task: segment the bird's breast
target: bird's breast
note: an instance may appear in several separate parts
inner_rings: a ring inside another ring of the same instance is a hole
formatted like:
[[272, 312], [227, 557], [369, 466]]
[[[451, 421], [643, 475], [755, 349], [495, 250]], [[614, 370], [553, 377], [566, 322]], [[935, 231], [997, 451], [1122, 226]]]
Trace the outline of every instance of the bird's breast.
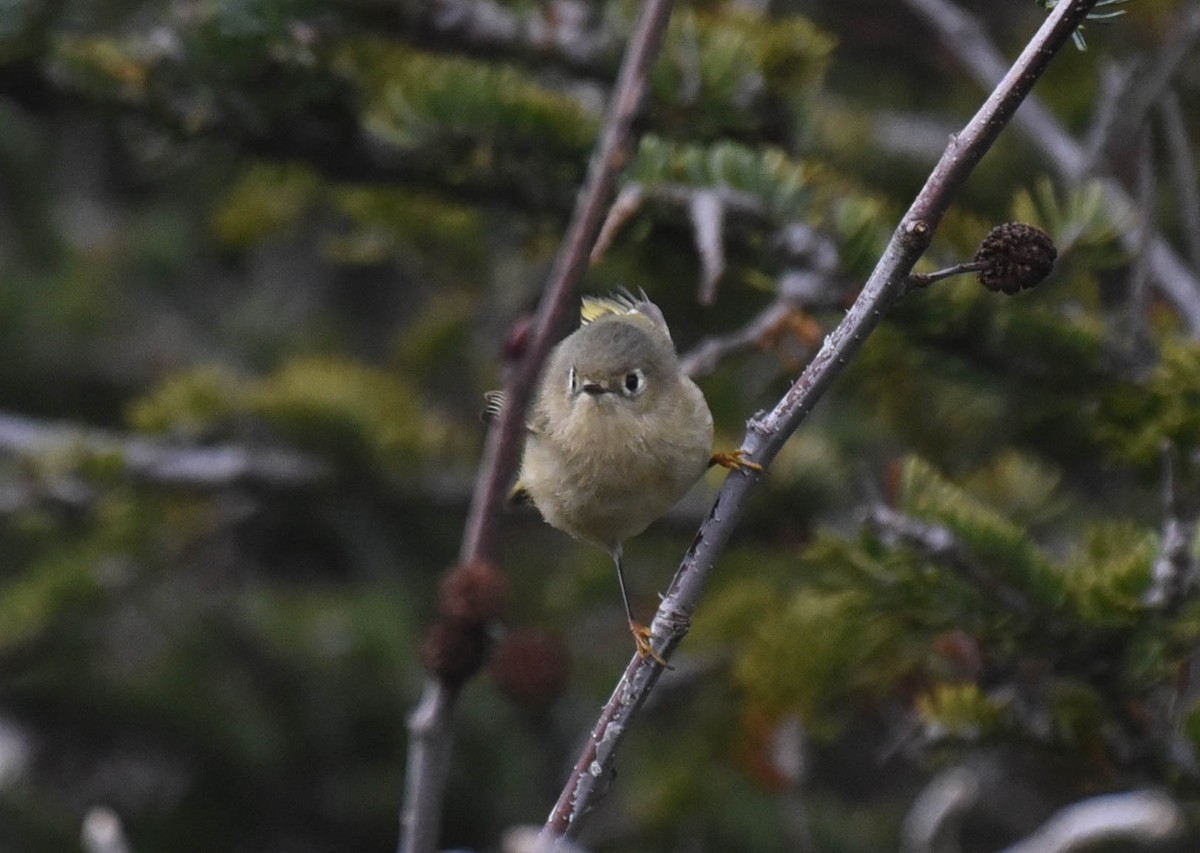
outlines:
[[521, 484], [549, 523], [577, 537], [608, 548], [640, 532], [670, 508], [704, 472], [712, 450], [712, 423], [699, 389], [685, 397], [688, 410], [671, 409], [638, 413], [615, 399], [580, 400], [567, 417], [557, 419], [553, 428], [529, 436], [522, 467]]

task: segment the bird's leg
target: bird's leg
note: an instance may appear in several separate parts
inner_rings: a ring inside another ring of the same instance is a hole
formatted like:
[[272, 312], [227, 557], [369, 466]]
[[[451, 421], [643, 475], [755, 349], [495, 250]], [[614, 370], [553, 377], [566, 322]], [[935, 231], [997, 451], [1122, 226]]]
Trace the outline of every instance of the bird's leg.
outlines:
[[643, 659], [649, 657], [664, 667], [668, 666], [667, 662], [651, 645], [650, 639], [653, 635], [649, 628], [639, 623], [634, 619], [622, 571], [622, 548], [619, 543], [612, 549], [611, 554], [615, 564], [619, 586], [628, 621], [629, 627], [634, 638], [639, 656]]
[[750, 469], [761, 473], [763, 469], [760, 464], [744, 459], [744, 451], [739, 449], [732, 451], [715, 452], [710, 456], [709, 466], [718, 465], [730, 470], [743, 470]]

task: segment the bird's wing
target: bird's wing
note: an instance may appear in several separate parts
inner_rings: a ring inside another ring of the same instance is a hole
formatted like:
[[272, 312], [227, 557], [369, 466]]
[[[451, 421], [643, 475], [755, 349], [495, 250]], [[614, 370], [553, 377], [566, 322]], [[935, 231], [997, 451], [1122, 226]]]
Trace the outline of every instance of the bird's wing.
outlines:
[[[491, 390], [484, 393], [485, 406], [481, 413], [482, 420], [486, 423], [490, 423], [498, 418], [502, 414], [508, 403], [506, 393], [501, 390]], [[535, 407], [525, 425], [527, 433], [540, 433], [544, 428], [545, 416]]]
[[[485, 406], [481, 414], [482, 419], [488, 423], [499, 417], [507, 404], [506, 393], [501, 390], [485, 391]], [[530, 502], [530, 498], [523, 484], [518, 480], [512, 486], [506, 499], [506, 505], [513, 506]], [[526, 430], [531, 433], [540, 432], [537, 422], [545, 419], [541, 416], [535, 411], [532, 419], [526, 423]]]
[[506, 395], [504, 391], [500, 390], [491, 390], [484, 393], [484, 398], [485, 404], [481, 414], [481, 418], [485, 423], [489, 423], [497, 419], [502, 413], [506, 404]]

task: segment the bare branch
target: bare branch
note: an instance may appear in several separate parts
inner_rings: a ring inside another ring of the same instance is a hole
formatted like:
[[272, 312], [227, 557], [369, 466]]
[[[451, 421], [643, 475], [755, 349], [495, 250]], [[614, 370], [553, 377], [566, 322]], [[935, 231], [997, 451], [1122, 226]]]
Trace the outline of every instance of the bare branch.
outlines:
[[130, 853], [131, 848], [126, 838], [122, 823], [116, 812], [106, 806], [95, 806], [87, 812], [82, 823], [81, 836], [82, 846], [87, 853]]
[[1147, 349], [1143, 345], [1149, 336], [1150, 282], [1152, 273], [1150, 266], [1152, 242], [1155, 236], [1154, 213], [1156, 204], [1155, 161], [1150, 127], [1146, 126], [1136, 134], [1135, 177], [1136, 206], [1133, 229], [1137, 248], [1133, 254], [1128, 277], [1128, 315], [1126, 319], [1129, 342], [1135, 358]]
[[695, 243], [702, 262], [702, 272], [698, 300], [705, 305], [710, 305], [715, 301], [718, 284], [725, 271], [726, 263], [723, 236], [725, 207], [720, 194], [714, 191], [697, 191], [693, 196], [688, 210], [693, 226]]
[[781, 228], [776, 238], [778, 246], [801, 265], [787, 270], [778, 277], [774, 299], [742, 326], [730, 332], [704, 338], [680, 358], [683, 371], [694, 378], [712, 373], [724, 359], [736, 354], [758, 348], [773, 348], [778, 352], [787, 338], [797, 339], [801, 346], [793, 353], [787, 353], [782, 360], [799, 366], [804, 364], [823, 336], [823, 328], [805, 312], [818, 308], [840, 306], [844, 287], [837, 277], [839, 262], [837, 246], [829, 238], [818, 231], [799, 223], [792, 223]]
[[781, 327], [798, 310], [790, 298], [780, 295], [743, 326], [727, 334], [705, 338], [690, 351], [681, 357], [681, 367], [686, 374], [694, 378], [712, 373], [723, 360], [734, 354], [756, 348], [777, 329]]
[[[978, 20], [949, 0], [904, 0], [907, 4], [921, 15], [937, 31], [943, 44], [980, 85], [988, 89], [996, 85], [1005, 71], [1005, 61]], [[1088, 168], [1088, 155], [1037, 98], [1029, 98], [1015, 118], [1015, 123], [1043, 153], [1064, 181], [1075, 185], [1083, 179]], [[1155, 286], [1180, 312], [1194, 338], [1200, 335], [1200, 278], [1188, 267], [1159, 233], [1151, 235], [1148, 261]], [[1134, 204], [1127, 191], [1113, 177], [1101, 177], [1101, 185], [1108, 205], [1115, 210], [1131, 210]], [[1137, 252], [1139, 237], [1136, 228], [1126, 226], [1120, 233], [1120, 239], [1129, 252]]]
[[[548, 853], [541, 843], [540, 838], [540, 827], [529, 825], [522, 825], [507, 830], [502, 837], [500, 847], [501, 853]], [[587, 849], [576, 843], [565, 839], [558, 839], [552, 853], [590, 853]]]
[[575, 287], [582, 276], [615, 189], [617, 177], [631, 157], [633, 141], [632, 124], [641, 107], [646, 89], [649, 69], [661, 41], [671, 7], [669, 0], [655, 0], [646, 4], [623, 61], [610, 106], [589, 166], [586, 182], [553, 267], [536, 316], [525, 355], [506, 388], [506, 408], [489, 434], [481, 468], [484, 473], [469, 515], [460, 558], [464, 563], [485, 556], [491, 549], [497, 515], [516, 460], [526, 410], [544, 358], [560, 336]]
[[1182, 603], [1187, 593], [1193, 588], [1196, 581], [1196, 566], [1190, 550], [1196, 527], [1195, 520], [1185, 520], [1182, 516], [1177, 484], [1176, 467], [1177, 462], [1174, 448], [1168, 445], [1163, 448], [1163, 501], [1164, 517], [1160, 539], [1159, 553], [1154, 563], [1150, 585], [1143, 597], [1143, 603], [1149, 607], [1168, 609]]
[[434, 678], [427, 681], [421, 700], [408, 719], [409, 741], [409, 756], [406, 769], [405, 796], [401, 814], [402, 836], [399, 851], [436, 850], [442, 802], [449, 770], [449, 759], [453, 741], [452, 716], [454, 697], [452, 692]]
[[590, 263], [597, 264], [610, 247], [616, 236], [627, 221], [635, 215], [640, 208], [645, 196], [645, 188], [639, 183], [627, 183], [620, 191], [616, 199], [611, 206], [590, 254]]
[[489, 0], [435, 0], [426, 4], [416, 4], [423, 12], [423, 23], [438, 37], [452, 41], [457, 49], [464, 48], [490, 52], [499, 50], [509, 53], [525, 52], [557, 60], [575, 69], [592, 73], [611, 70], [615, 65], [621, 42], [621, 35], [608, 19], [593, 15], [585, 3], [563, 1], [521, 9]]
[[1031, 836], [1005, 849], [1002, 853], [1067, 853], [1105, 841], [1160, 841], [1177, 835], [1184, 827], [1184, 815], [1178, 805], [1164, 794], [1148, 791], [1136, 791], [1095, 797], [1062, 809]]
[[267, 448], [260, 449], [230, 444], [209, 447], [184, 445], [159, 439], [89, 428], [70, 422], [49, 422], [0, 412], [0, 454], [27, 456], [77, 454], [112, 458], [119, 462], [129, 476], [161, 485], [213, 488], [245, 483], [291, 488], [313, 485], [329, 480], [332, 475], [330, 468], [319, 460], [295, 451]]
[[940, 843], [951, 831], [964, 814], [976, 804], [981, 794], [981, 781], [977, 772], [962, 766], [955, 766], [941, 772], [921, 791], [905, 818], [901, 833], [901, 853], [930, 853], [947, 848]]
[[702, 268], [699, 295], [701, 304], [709, 305], [715, 300], [716, 288], [726, 266], [724, 225], [727, 212], [761, 220], [770, 216], [767, 206], [753, 194], [724, 186], [698, 187], [665, 183], [648, 188], [638, 183], [630, 183], [623, 187], [608, 213], [591, 254], [591, 262], [595, 264], [610, 247], [619, 232], [648, 199], [684, 208], [689, 218]]
[[946, 527], [914, 518], [885, 506], [879, 505], [872, 510], [868, 520], [886, 541], [917, 548], [932, 561], [951, 569], [994, 598], [1006, 609], [1026, 617], [1033, 616], [1034, 608], [1022, 593], [1000, 581], [986, 566], [979, 565], [969, 555], [959, 537]]
[[[650, 67], [658, 50], [670, 16], [671, 0], [647, 0], [624, 55], [610, 103], [590, 164], [585, 182], [544, 291], [523, 358], [506, 384], [506, 406], [488, 433], [479, 476], [464, 531], [460, 555], [461, 565], [487, 563], [493, 548], [497, 519], [520, 451], [525, 413], [544, 359], [561, 334], [575, 287], [583, 274], [614, 191], [618, 175], [630, 159], [634, 139], [633, 124], [644, 99]], [[432, 853], [436, 846], [450, 751], [454, 691], [431, 676], [427, 679], [418, 713], [410, 718], [410, 747], [398, 850], [402, 853]]]
[[1153, 59], [1136, 66], [1123, 82], [1124, 86], [1113, 113], [1113, 119], [1105, 138], [1101, 142], [1101, 150], [1113, 154], [1119, 154], [1120, 146], [1137, 137], [1137, 130], [1145, 125], [1151, 112], [1167, 93], [1170, 85], [1185, 60], [1192, 56], [1197, 43], [1200, 39], [1200, 5], [1194, 4], [1182, 10], [1167, 30], [1170, 34], [1162, 46], [1149, 54]]
[[1180, 224], [1188, 259], [1193, 268], [1200, 269], [1200, 180], [1193, 157], [1181, 106], [1177, 94], [1170, 92], [1164, 96], [1160, 106], [1169, 165], [1176, 191]]
[[1084, 171], [1088, 173], [1094, 172], [1102, 159], [1113, 133], [1113, 128], [1119, 118], [1118, 113], [1120, 99], [1127, 86], [1131, 72], [1125, 65], [1116, 60], [1110, 59], [1102, 64], [1098, 76], [1098, 91], [1093, 98], [1091, 122], [1083, 138], [1083, 147], [1087, 165]]
[[[1055, 55], [1097, 0], [1069, 0], [1057, 6], [976, 115], [951, 143], [894, 233], [885, 252], [853, 306], [799, 378], [773, 410], [750, 421], [741, 449], [744, 458], [766, 468], [892, 305], [906, 291], [908, 274], [930, 241], [954, 195], [1005, 126]], [[543, 836], [549, 849], [556, 837], [575, 837], [581, 829], [583, 815], [595, 804], [612, 773], [617, 747], [663, 670], [659, 662], [634, 656], [603, 710], [544, 829]], [[707, 579], [742, 516], [748, 498], [763, 477], [752, 468], [743, 468], [727, 477], [708, 516], [680, 566], [652, 624], [660, 656], [669, 657], [685, 635]]]

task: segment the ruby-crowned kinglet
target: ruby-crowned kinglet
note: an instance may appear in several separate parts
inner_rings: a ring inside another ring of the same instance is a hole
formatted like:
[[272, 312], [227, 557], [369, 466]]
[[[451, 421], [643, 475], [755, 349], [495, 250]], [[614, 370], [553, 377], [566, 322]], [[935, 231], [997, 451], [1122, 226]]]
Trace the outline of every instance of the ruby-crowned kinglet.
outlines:
[[634, 621], [622, 573], [622, 542], [640, 533], [672, 507], [699, 478], [712, 461], [713, 421], [702, 391], [682, 371], [663, 313], [643, 295], [583, 299], [581, 327], [557, 345], [549, 356], [529, 418], [521, 470], [513, 495], [525, 494], [550, 525], [607, 551], [613, 557], [629, 622], [641, 655], [663, 661], [649, 644], [649, 630]]

